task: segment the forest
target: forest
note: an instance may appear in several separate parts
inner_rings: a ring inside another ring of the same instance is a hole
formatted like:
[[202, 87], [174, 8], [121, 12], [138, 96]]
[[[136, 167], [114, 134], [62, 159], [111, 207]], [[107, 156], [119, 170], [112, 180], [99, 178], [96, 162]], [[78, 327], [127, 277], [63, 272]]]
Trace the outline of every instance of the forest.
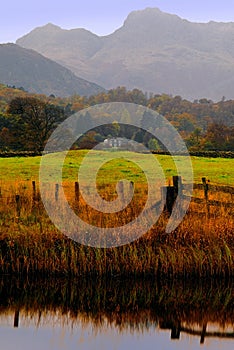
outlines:
[[[120, 87], [89, 97], [84, 97], [77, 95], [66, 98], [57, 97], [53, 94], [49, 96], [28, 93], [21, 88], [0, 85], [0, 152], [19, 151], [34, 151], [40, 153], [44, 148], [46, 142], [54, 129], [69, 116], [76, 112], [97, 104], [112, 102], [127, 102], [145, 106], [159, 113], [168, 119], [181, 135], [190, 151], [234, 151], [234, 100], [226, 100], [224, 96], [220, 101], [214, 102], [205, 98], [199, 100], [189, 101], [179, 96], [173, 96], [165, 94], [148, 94], [136, 89], [129, 91], [124, 87]], [[108, 137], [121, 137], [121, 128], [112, 123], [108, 129], [108, 133], [102, 131], [100, 127], [96, 130], [91, 130], [79, 140], [74, 147], [81, 148], [91, 148]], [[160, 143], [147, 133], [142, 131], [136, 131], [129, 135], [131, 139], [144, 144], [148, 148], [158, 151], [162, 150]]]

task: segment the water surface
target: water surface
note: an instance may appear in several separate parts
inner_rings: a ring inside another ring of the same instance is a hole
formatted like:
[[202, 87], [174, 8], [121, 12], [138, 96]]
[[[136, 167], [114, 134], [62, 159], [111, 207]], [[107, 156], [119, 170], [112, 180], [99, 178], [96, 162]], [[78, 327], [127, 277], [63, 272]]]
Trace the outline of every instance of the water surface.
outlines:
[[0, 350], [15, 350], [36, 350], [79, 349], [83, 350], [106, 349], [124, 350], [173, 349], [215, 349], [221, 349], [230, 350], [234, 348], [234, 284], [230, 282], [223, 283], [211, 281], [203, 282], [169, 282], [130, 279], [122, 280], [116, 279], [44, 280], [18, 280], [5, 277], [1, 279], [0, 290], [1, 294], [0, 305]]

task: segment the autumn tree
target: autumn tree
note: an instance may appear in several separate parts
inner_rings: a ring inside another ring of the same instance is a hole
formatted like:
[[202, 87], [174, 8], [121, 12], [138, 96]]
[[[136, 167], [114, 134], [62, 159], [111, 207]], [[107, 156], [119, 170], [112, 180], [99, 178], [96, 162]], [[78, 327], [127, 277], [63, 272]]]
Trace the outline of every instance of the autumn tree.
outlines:
[[158, 142], [155, 138], [151, 138], [148, 143], [148, 146], [150, 150], [155, 151], [159, 151], [160, 149], [159, 143]]
[[233, 150], [234, 142], [234, 127], [227, 127], [229, 126], [222, 124], [224, 123], [213, 123], [208, 126], [207, 131], [205, 137], [206, 142], [209, 146], [210, 149], [217, 150]]
[[11, 117], [12, 129], [14, 137], [19, 141], [24, 149], [28, 150], [32, 150], [40, 152], [44, 149], [45, 144], [52, 132], [56, 127], [59, 123], [63, 121], [65, 117], [64, 109], [60, 107], [45, 102], [33, 97], [19, 97], [12, 100], [9, 104], [8, 113]]

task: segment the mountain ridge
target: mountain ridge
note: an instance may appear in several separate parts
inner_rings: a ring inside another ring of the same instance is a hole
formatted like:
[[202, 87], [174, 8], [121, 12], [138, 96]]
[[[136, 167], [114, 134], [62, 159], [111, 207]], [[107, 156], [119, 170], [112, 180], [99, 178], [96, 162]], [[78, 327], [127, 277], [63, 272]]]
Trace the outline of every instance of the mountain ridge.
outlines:
[[[124, 85], [129, 89], [138, 88], [144, 91], [156, 93], [165, 93], [175, 95], [180, 95], [188, 99], [195, 99], [205, 97], [212, 99], [220, 99], [224, 96], [233, 99], [234, 81], [234, 22], [225, 23], [212, 21], [205, 23], [191, 22], [176, 15], [165, 13], [157, 8], [147, 8], [144, 10], [134, 11], [128, 15], [122, 27], [107, 36], [100, 36], [81, 28], [66, 30], [57, 26], [51, 31], [48, 25], [35, 29], [21, 38], [17, 40], [17, 44], [27, 48], [32, 48], [70, 69], [77, 75], [85, 79], [90, 80], [108, 89]], [[38, 40], [34, 39], [37, 32]]]
[[0, 82], [4, 84], [18, 87], [22, 87], [26, 90], [33, 93], [40, 93], [48, 95], [52, 94], [63, 97], [75, 94], [85, 95], [89, 96], [100, 92], [105, 91], [102, 87], [78, 77], [66, 68], [51, 60], [43, 56], [39, 53], [31, 49], [27, 49], [12, 43], [7, 44], [0, 44]]

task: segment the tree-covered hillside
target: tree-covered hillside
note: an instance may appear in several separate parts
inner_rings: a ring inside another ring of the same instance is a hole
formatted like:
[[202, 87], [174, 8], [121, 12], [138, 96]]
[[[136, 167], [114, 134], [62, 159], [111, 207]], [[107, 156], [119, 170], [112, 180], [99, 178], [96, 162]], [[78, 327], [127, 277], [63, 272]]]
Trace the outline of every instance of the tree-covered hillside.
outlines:
[[[48, 97], [44, 95], [29, 94], [25, 91], [0, 85], [0, 151], [19, 150], [33, 150], [41, 151], [50, 134], [59, 123], [68, 116], [87, 107], [102, 103], [113, 102], [126, 102], [146, 106], [166, 117], [180, 133], [191, 151], [202, 150], [234, 150], [234, 100], [227, 100], [223, 97], [221, 101], [214, 102], [205, 98], [191, 102], [179, 96], [172, 96], [164, 94], [160, 95], [148, 95], [137, 89], [128, 91], [125, 87], [120, 87], [93, 96], [87, 97], [76, 95], [66, 98], [60, 98], [52, 96]], [[99, 127], [97, 130], [92, 130], [85, 135], [76, 146], [82, 148], [90, 148], [108, 137], [123, 137], [126, 131], [118, 127], [110, 121], [110, 126], [107, 133]], [[152, 141], [152, 135], [132, 129], [128, 137], [151, 148], [160, 149], [161, 145]], [[48, 125], [48, 119], [50, 122], [49, 127], [45, 130], [44, 125]]]

